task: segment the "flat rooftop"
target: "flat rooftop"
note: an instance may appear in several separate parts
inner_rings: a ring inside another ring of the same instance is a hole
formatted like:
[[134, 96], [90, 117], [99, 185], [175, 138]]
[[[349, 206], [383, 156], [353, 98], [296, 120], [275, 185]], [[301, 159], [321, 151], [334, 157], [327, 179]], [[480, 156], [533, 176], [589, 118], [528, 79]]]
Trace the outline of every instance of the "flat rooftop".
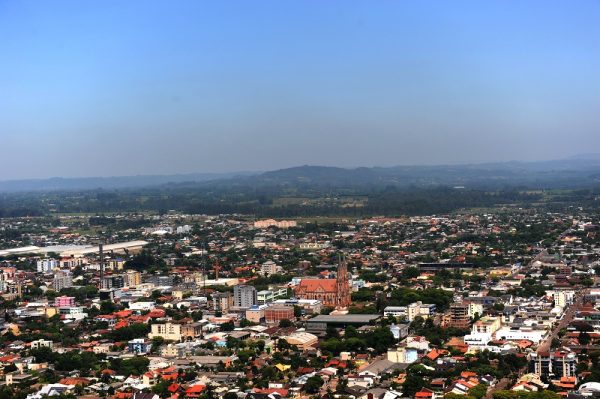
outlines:
[[319, 315], [315, 317], [308, 320], [308, 322], [313, 323], [368, 323], [381, 317], [381, 315], [377, 314], [350, 314], [346, 315]]
[[[117, 251], [137, 247], [142, 247], [148, 244], [148, 241], [139, 240], [137, 241], [133, 241], [111, 244], [105, 244], [103, 247], [103, 251], [106, 255], [112, 251]], [[68, 250], [60, 254], [63, 256], [68, 255], [72, 255], [76, 256], [79, 255], [83, 255], [95, 253], [99, 253], [99, 246], [92, 246], [90, 247], [86, 247], [79, 249]]]

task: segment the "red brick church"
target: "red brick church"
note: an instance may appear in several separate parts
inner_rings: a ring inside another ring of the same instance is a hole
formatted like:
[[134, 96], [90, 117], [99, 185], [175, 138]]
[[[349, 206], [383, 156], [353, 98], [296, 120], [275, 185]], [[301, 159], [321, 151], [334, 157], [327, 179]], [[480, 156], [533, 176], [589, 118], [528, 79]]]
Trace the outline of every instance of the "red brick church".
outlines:
[[333, 307], [337, 309], [348, 308], [351, 302], [349, 281], [348, 276], [347, 265], [345, 259], [341, 257], [337, 269], [337, 274], [335, 279], [303, 279], [295, 290], [295, 294], [298, 298], [320, 300], [324, 306]]

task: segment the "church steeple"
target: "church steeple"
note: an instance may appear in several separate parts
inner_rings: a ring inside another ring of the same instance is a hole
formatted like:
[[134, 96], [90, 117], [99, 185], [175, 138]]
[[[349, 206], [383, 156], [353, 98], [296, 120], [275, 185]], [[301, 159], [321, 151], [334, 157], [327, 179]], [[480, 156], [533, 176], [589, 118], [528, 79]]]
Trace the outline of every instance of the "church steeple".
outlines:
[[347, 266], [345, 258], [345, 255], [341, 254], [343, 255], [338, 255], [338, 263], [336, 281], [336, 308], [348, 308], [351, 300], [350, 295], [350, 291], [348, 275]]

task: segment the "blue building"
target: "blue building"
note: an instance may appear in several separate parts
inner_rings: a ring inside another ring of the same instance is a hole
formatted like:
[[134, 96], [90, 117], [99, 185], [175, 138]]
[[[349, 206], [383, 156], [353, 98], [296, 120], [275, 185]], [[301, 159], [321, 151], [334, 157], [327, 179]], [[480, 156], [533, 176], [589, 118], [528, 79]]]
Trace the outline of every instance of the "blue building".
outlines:
[[129, 341], [128, 344], [128, 350], [130, 353], [141, 354], [146, 354], [150, 352], [152, 343], [142, 338], [137, 338], [139, 339], [134, 339]]

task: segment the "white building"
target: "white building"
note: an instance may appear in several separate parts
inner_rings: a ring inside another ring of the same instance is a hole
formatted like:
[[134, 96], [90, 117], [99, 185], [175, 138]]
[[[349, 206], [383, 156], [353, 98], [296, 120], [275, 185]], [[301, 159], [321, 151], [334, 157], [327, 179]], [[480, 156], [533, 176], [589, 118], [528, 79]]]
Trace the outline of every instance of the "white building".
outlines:
[[468, 313], [471, 318], [475, 318], [476, 315], [480, 315], [479, 316], [483, 315], [484, 307], [482, 303], [469, 302], [469, 308]]
[[551, 293], [555, 306], [558, 306], [564, 309], [568, 306], [572, 304], [575, 295], [575, 291], [571, 290], [555, 290], [547, 293]]
[[529, 340], [536, 344], [538, 344], [546, 337], [547, 331], [543, 330], [534, 329], [529, 327], [522, 327], [519, 329], [512, 329], [508, 327], [502, 327], [496, 331], [496, 339], [503, 340]]
[[488, 333], [473, 333], [468, 335], [464, 336], [464, 343], [468, 345], [470, 351], [481, 351], [487, 348], [488, 344], [492, 339], [492, 335]]
[[147, 337], [151, 339], [157, 337], [161, 337], [166, 340], [179, 341], [181, 340], [181, 324], [177, 324], [168, 322], [170, 323], [152, 324], [151, 331]]
[[262, 220], [256, 221], [254, 223], [254, 227], [257, 228], [267, 228], [273, 226], [279, 228], [287, 228], [294, 227], [298, 226], [296, 221], [287, 220], [277, 221], [273, 219], [264, 219], [266, 220]]
[[54, 259], [45, 259], [37, 261], [37, 272], [44, 273], [52, 272], [55, 269], [59, 267], [59, 263], [58, 260]]
[[425, 337], [419, 336], [409, 336], [406, 340], [406, 347], [409, 348], [413, 348], [418, 350], [427, 351], [430, 349], [429, 342]]
[[275, 291], [269, 290], [262, 290], [257, 293], [257, 301], [259, 305], [261, 305], [273, 302], [280, 298], [284, 297], [288, 295], [287, 289], [283, 288]]
[[71, 391], [75, 388], [75, 385], [68, 385], [57, 383], [53, 384], [48, 384], [43, 386], [38, 392], [30, 394], [25, 399], [39, 399], [51, 397], [69, 393]]
[[187, 234], [191, 232], [192, 231], [192, 227], [188, 225], [184, 225], [182, 226], [178, 226], [176, 229], [176, 233], [179, 234]]
[[275, 262], [271, 261], [266, 261], [261, 265], [260, 274], [264, 276], [268, 276], [279, 273], [282, 270], [280, 266], [276, 265]]
[[241, 308], [249, 308], [257, 304], [257, 292], [254, 286], [247, 285], [235, 285], [234, 288], [234, 306]]
[[63, 307], [59, 308], [59, 311], [60, 315], [64, 315], [65, 319], [78, 320], [82, 320], [87, 317], [87, 313], [84, 312], [85, 308], [80, 306], [75, 306], [71, 307]]
[[387, 360], [396, 363], [411, 363], [415, 362], [418, 358], [418, 354], [417, 349], [411, 348], [397, 347], [399, 348], [389, 349], [387, 353]]
[[138, 301], [139, 302], [134, 302], [129, 304], [129, 309], [133, 311], [145, 311], [152, 310], [156, 307], [154, 302], [150, 302]]
[[409, 322], [413, 322], [415, 318], [419, 316], [425, 319], [431, 317], [435, 313], [436, 307], [434, 304], [424, 304], [419, 300], [418, 302], [412, 303], [407, 306], [407, 317]]
[[395, 317], [406, 317], [407, 315], [407, 307], [405, 306], [388, 306], [383, 310], [384, 317], [392, 316]]
[[53, 342], [49, 340], [39, 339], [40, 340], [32, 341], [31, 344], [31, 349], [36, 349], [40, 348], [45, 347], [52, 349], [53, 347]]
[[57, 292], [64, 288], [68, 288], [72, 287], [72, 273], [68, 270], [61, 270], [56, 272], [54, 276], [53, 283], [53, 289]]

